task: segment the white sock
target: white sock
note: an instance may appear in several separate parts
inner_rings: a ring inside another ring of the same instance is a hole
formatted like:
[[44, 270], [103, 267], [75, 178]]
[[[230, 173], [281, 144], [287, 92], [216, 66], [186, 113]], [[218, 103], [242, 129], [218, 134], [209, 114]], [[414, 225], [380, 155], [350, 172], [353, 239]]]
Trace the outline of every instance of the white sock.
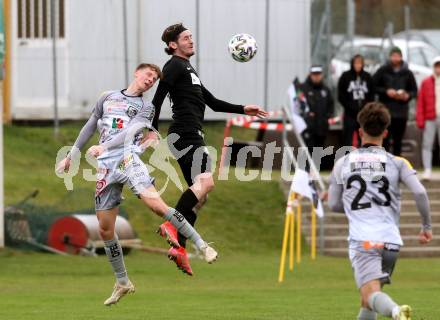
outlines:
[[394, 317], [398, 315], [400, 311], [400, 306], [395, 306], [392, 311], [392, 317]]
[[361, 308], [358, 315], [357, 320], [376, 320], [377, 318], [377, 314], [373, 311], [370, 310], [366, 308]]
[[391, 317], [394, 310], [397, 305], [398, 308], [398, 306], [386, 293], [380, 292], [373, 292], [368, 299], [368, 303], [371, 309], [372, 310], [377, 313], [387, 317]]
[[186, 238], [191, 240], [196, 246], [200, 250], [206, 246], [205, 242], [197, 232], [185, 218], [183, 215], [173, 208], [169, 208], [168, 212], [163, 217], [170, 222], [178, 231], [181, 234]]
[[114, 239], [110, 240], [104, 241], [104, 248], [107, 256], [114, 272], [117, 282], [122, 285], [127, 285], [128, 281], [127, 271], [125, 267], [122, 248], [120, 244], [116, 235], [115, 235]]

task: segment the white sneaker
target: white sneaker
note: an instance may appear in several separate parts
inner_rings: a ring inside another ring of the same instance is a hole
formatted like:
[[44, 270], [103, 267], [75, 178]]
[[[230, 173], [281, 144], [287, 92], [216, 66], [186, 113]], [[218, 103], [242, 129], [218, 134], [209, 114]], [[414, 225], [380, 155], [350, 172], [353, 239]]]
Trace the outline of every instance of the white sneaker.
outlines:
[[431, 180], [431, 176], [432, 172], [431, 169], [425, 169], [423, 174], [422, 176], [422, 180], [427, 181]]
[[400, 305], [398, 312], [393, 316], [393, 320], [411, 320], [411, 316], [412, 310], [410, 306], [406, 305], [402, 305], [401, 307]]
[[136, 292], [135, 291], [135, 287], [131, 282], [130, 279], [127, 284], [125, 286], [118, 283], [115, 284], [114, 289], [111, 296], [104, 302], [104, 305], [109, 306], [113, 304], [116, 304], [121, 298], [127, 294]]
[[217, 251], [211, 247], [210, 248], [209, 244], [205, 243], [205, 246], [201, 248], [201, 251], [204, 257], [204, 260], [209, 263], [213, 263], [217, 259], [218, 255]]

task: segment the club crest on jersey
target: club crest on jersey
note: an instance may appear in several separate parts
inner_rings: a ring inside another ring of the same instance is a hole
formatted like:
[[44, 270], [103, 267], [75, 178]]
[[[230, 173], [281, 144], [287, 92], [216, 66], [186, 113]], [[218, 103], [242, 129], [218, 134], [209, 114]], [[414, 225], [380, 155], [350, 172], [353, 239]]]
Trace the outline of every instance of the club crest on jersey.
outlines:
[[137, 115], [138, 111], [135, 107], [131, 106], [130, 105], [126, 111], [127, 116], [131, 118], [135, 117]]

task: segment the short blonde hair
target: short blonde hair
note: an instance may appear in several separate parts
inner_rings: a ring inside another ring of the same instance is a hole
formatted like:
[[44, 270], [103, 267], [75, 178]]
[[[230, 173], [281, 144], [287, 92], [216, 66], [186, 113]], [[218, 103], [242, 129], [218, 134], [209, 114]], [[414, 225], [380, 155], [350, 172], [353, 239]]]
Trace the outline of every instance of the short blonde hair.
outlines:
[[155, 72], [157, 73], [159, 79], [162, 79], [163, 77], [162, 71], [161, 71], [160, 67], [154, 64], [148, 63], [142, 63], [138, 65], [135, 71], [141, 70], [144, 69], [149, 68]]

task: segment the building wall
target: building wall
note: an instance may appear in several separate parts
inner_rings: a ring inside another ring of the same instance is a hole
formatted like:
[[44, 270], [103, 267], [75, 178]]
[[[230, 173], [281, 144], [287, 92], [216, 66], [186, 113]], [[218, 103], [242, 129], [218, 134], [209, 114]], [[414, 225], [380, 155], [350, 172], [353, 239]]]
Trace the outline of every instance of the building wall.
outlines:
[[[310, 0], [269, 0], [269, 19], [268, 74], [265, 74], [266, 53], [265, 34], [266, 0], [148, 0], [127, 0], [127, 32], [129, 77], [137, 64], [141, 62], [152, 62], [162, 66], [170, 58], [163, 52], [164, 44], [160, 39], [163, 29], [173, 23], [182, 22], [192, 30], [198, 53], [191, 60], [205, 86], [217, 97], [235, 103], [264, 105], [265, 87], [267, 82], [267, 110], [276, 109], [286, 101], [285, 92], [290, 81], [296, 76], [304, 77], [308, 68], [310, 52], [309, 44], [310, 32]], [[84, 118], [88, 116], [101, 91], [126, 87], [124, 49], [123, 4], [121, 0], [66, 0], [66, 37], [58, 47], [59, 89], [59, 113], [61, 118]], [[17, 119], [53, 118], [53, 94], [51, 42], [46, 40], [46, 46], [24, 49], [16, 37], [13, 48], [16, 52], [13, 69], [18, 73], [14, 82], [13, 117]], [[259, 50], [253, 60], [247, 63], [236, 63], [227, 53], [227, 43], [232, 35], [243, 32], [253, 35], [258, 42]], [[206, 119], [225, 119], [225, 115], [207, 111]], [[163, 105], [163, 118], [170, 118], [171, 114], [168, 100]], [[199, 4], [199, 20], [197, 21], [197, 4]], [[146, 96], [152, 98], [155, 88]], [[40, 79], [37, 87], [31, 85]]]

